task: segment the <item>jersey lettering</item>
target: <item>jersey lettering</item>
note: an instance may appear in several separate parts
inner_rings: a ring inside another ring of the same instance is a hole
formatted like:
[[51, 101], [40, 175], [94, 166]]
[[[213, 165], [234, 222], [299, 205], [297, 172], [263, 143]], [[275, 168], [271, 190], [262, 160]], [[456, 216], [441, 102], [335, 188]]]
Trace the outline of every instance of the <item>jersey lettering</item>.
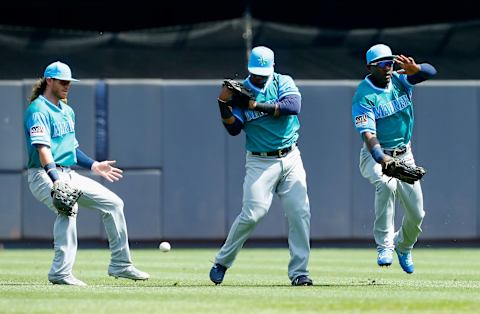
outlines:
[[245, 114], [246, 121], [251, 121], [257, 119], [266, 115], [267, 115], [267, 113], [251, 110], [246, 110], [244, 114]]
[[59, 123], [53, 124], [53, 131], [52, 138], [55, 137], [59, 137], [64, 135], [68, 133], [74, 133], [74, 124], [72, 120], [70, 119], [66, 120], [68, 121], [63, 121]]
[[[245, 114], [246, 121], [251, 121], [257, 119], [266, 115], [268, 115], [268, 113], [261, 112], [253, 110], [247, 110], [246, 109]], [[265, 101], [265, 103], [274, 103], [277, 101], [273, 100], [268, 100], [270, 101]]]
[[410, 103], [407, 95], [402, 95], [402, 96], [387, 103], [378, 104], [378, 106], [374, 108], [375, 119], [379, 119], [387, 117], [392, 115], [404, 109], [410, 105]]

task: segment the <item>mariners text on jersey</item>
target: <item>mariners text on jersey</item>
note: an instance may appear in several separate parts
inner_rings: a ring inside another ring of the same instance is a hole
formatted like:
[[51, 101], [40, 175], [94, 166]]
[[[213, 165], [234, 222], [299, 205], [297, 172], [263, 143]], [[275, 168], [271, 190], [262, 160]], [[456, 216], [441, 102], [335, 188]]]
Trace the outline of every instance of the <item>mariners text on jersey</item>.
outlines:
[[379, 119], [384, 118], [404, 109], [408, 106], [410, 105], [410, 103], [407, 95], [404, 95], [387, 103], [379, 103], [373, 110], [375, 115], [375, 119]]
[[52, 137], [57, 137], [62, 136], [68, 133], [72, 133], [75, 131], [74, 127], [74, 123], [70, 117], [68, 117], [66, 121], [57, 122], [52, 125], [53, 129], [53, 132]]

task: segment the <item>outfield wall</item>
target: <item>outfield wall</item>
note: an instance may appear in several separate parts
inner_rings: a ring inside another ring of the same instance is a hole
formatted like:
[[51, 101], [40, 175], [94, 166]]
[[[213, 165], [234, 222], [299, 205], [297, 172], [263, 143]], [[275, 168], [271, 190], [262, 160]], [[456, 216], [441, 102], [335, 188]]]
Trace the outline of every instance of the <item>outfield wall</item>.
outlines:
[[[241, 207], [245, 152], [243, 135], [231, 138], [220, 123], [216, 100], [220, 81], [193, 80], [189, 81], [159, 80], [83, 80], [72, 86], [69, 103], [76, 111], [77, 138], [83, 151], [92, 156], [105, 156], [116, 161], [125, 172], [124, 180], [111, 184], [95, 175], [91, 177], [108, 186], [124, 200], [130, 240], [176, 239], [181, 240], [223, 240]], [[479, 129], [480, 81], [431, 81], [418, 86], [414, 94], [416, 121], [414, 130], [413, 147], [417, 163], [426, 167], [428, 172], [423, 182], [426, 215], [423, 227], [422, 239], [480, 239], [479, 180]], [[372, 238], [374, 187], [359, 175], [358, 162], [361, 141], [351, 122], [351, 99], [358, 81], [297, 81], [303, 96], [299, 145], [306, 170], [312, 214], [311, 233], [314, 240], [342, 239], [346, 240]], [[0, 140], [4, 147], [0, 161], [0, 240], [29, 239], [51, 239], [55, 215], [33, 198], [26, 183], [25, 167], [26, 159], [22, 117], [33, 80], [18, 81], [0, 81]], [[286, 221], [277, 197], [269, 213], [252, 234], [254, 239], [272, 239], [287, 238]], [[78, 217], [78, 234], [81, 239], [106, 239], [105, 232], [98, 214], [81, 208]], [[98, 123], [99, 105], [104, 105], [107, 124]], [[395, 218], [398, 225], [403, 210], [399, 207]]]

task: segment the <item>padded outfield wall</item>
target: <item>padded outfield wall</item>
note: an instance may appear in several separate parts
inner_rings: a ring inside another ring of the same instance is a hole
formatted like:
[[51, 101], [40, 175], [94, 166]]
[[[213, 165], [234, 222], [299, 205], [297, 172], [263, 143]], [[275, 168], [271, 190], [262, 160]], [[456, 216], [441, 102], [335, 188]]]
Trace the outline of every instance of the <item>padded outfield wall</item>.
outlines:
[[[76, 111], [77, 136], [81, 147], [88, 155], [114, 158], [125, 172], [123, 180], [112, 184], [95, 175], [91, 177], [105, 184], [123, 198], [130, 240], [223, 240], [241, 207], [245, 152], [243, 135], [232, 137], [227, 134], [220, 123], [216, 99], [220, 82], [216, 80], [83, 80], [72, 86], [69, 102]], [[416, 124], [414, 129], [413, 148], [417, 163], [426, 167], [428, 172], [423, 182], [426, 215], [421, 238], [433, 240], [463, 240], [480, 239], [479, 168], [479, 131], [480, 81], [437, 81], [417, 85], [414, 95]], [[354, 130], [351, 120], [351, 99], [358, 81], [297, 81], [303, 96], [299, 145], [306, 169], [312, 216], [311, 232], [313, 240], [351, 240], [372, 238], [374, 188], [359, 174], [358, 163], [361, 140]], [[22, 125], [24, 110], [33, 80], [0, 81], [0, 140], [4, 147], [0, 161], [0, 240], [51, 239], [55, 215], [33, 198], [26, 183], [25, 166], [26, 153]], [[285, 239], [287, 234], [286, 222], [279, 200], [275, 199], [269, 213], [252, 234], [252, 239]], [[81, 207], [78, 217], [78, 233], [80, 239], [105, 239], [106, 235], [98, 214]], [[403, 210], [399, 206], [395, 217], [398, 225]]]

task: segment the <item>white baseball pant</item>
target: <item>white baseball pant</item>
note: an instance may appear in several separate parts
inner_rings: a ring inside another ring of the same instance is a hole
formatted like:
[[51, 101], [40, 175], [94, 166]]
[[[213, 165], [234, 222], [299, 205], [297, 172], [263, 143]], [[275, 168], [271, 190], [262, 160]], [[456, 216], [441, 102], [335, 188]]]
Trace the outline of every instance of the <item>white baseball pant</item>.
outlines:
[[[401, 252], [411, 250], [416, 242], [421, 231], [421, 226], [425, 213], [423, 207], [423, 196], [420, 181], [416, 181], [413, 185], [384, 175], [382, 173], [381, 165], [375, 161], [368, 150], [364, 145], [360, 153], [360, 162], [359, 166], [362, 176], [369, 180], [375, 187], [375, 211], [374, 236], [378, 249], [386, 248], [393, 250], [396, 246]], [[400, 228], [395, 232], [394, 222], [395, 212], [395, 204], [397, 196], [404, 209], [404, 214]], [[396, 157], [410, 164], [415, 165], [415, 162], [410, 147], [405, 154]]]
[[[77, 204], [81, 207], [99, 211], [105, 228], [111, 252], [111, 261], [109, 267], [109, 272], [120, 271], [132, 264], [129, 247], [126, 223], [123, 211], [123, 201], [114, 193], [101, 184], [87, 177], [81, 175], [67, 167], [56, 167], [61, 179], [82, 190], [83, 194], [79, 199]], [[76, 217], [69, 217], [65, 215], [57, 215], [54, 225], [54, 259], [47, 278], [51, 281], [57, 281], [71, 275], [77, 251], [77, 240]], [[52, 181], [42, 168], [30, 168], [28, 172], [28, 181], [30, 189], [35, 198], [57, 213], [52, 201], [51, 193]]]
[[288, 222], [288, 239], [290, 254], [290, 261], [288, 267], [288, 275], [291, 280], [301, 275], [310, 275], [307, 269], [310, 252], [310, 207], [307, 193], [306, 176], [299, 149], [296, 148], [282, 158], [255, 156], [248, 152], [246, 156], [246, 174], [243, 187], [243, 203], [242, 210], [233, 223], [224, 245], [217, 254], [215, 262], [227, 267], [231, 266], [240, 250], [256, 226], [269, 210], [275, 193], [279, 196]]

